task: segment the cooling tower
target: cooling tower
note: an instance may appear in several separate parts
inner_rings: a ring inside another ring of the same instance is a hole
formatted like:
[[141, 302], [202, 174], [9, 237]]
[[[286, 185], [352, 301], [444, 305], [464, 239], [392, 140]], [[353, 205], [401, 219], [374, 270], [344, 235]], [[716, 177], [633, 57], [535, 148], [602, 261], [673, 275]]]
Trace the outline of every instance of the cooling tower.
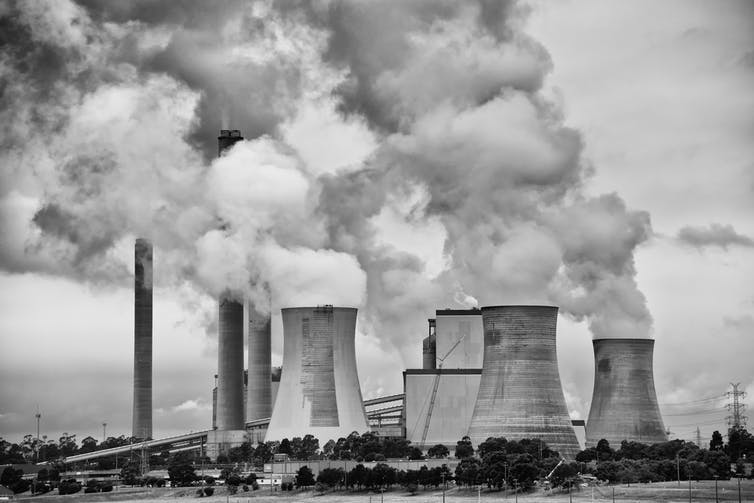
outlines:
[[249, 322], [248, 345], [248, 372], [246, 421], [270, 417], [272, 412], [271, 383], [271, 321], [269, 313], [260, 313], [254, 307], [253, 303], [248, 303]]
[[135, 243], [134, 312], [134, 382], [132, 436], [143, 439], [152, 438], [152, 334], [153, 294], [152, 282], [153, 268], [153, 249], [150, 241], [140, 238]]
[[656, 398], [653, 375], [653, 355], [654, 339], [598, 339], [593, 341], [595, 364], [594, 386], [591, 406], [586, 428], [586, 447], [594, 447], [602, 438], [607, 439], [611, 446], [617, 449], [623, 440], [651, 443], [666, 442], [667, 438]]
[[580, 448], [570, 420], [559, 376], [556, 351], [556, 328], [558, 307], [549, 306], [497, 306], [482, 308], [484, 335], [484, 348], [483, 367], [479, 389], [469, 430], [469, 435], [474, 445], [478, 445], [489, 437], [504, 437], [509, 440], [540, 439], [567, 459], [574, 459]]
[[265, 441], [278, 440], [313, 434], [323, 444], [329, 440], [347, 436], [354, 431], [364, 433], [369, 429], [364, 409], [356, 365], [354, 341], [357, 309], [340, 307], [325, 306], [321, 307], [302, 307], [282, 309], [284, 339], [283, 372]]

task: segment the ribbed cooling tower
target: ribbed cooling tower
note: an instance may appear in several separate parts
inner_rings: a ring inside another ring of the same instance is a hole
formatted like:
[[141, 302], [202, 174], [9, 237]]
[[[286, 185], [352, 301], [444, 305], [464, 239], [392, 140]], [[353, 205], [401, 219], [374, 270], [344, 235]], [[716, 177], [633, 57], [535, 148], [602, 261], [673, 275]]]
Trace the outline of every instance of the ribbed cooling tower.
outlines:
[[603, 438], [607, 440], [613, 448], [618, 448], [623, 440], [651, 443], [666, 442], [667, 438], [657, 401], [653, 376], [653, 355], [654, 339], [611, 339], [594, 339], [595, 372], [592, 402], [586, 428], [586, 446], [593, 447]]
[[356, 364], [354, 342], [357, 309], [325, 306], [321, 307], [302, 307], [282, 309], [284, 340], [283, 371], [274, 408], [265, 441], [297, 437], [312, 433], [323, 444], [329, 440], [347, 436], [354, 431], [362, 433], [369, 429], [363, 404]]
[[489, 437], [504, 437], [509, 440], [533, 439], [539, 438], [562, 456], [572, 460], [580, 450], [578, 442], [570, 420], [559, 376], [556, 351], [556, 328], [558, 307], [549, 306], [497, 306], [481, 308], [484, 330], [484, 350], [483, 367], [479, 389], [469, 430], [469, 435], [474, 445], [478, 445]]
[[243, 327], [244, 321], [243, 304], [236, 301], [227, 294], [221, 298], [219, 303], [218, 350], [217, 407], [217, 430], [244, 430], [243, 385]]
[[143, 439], [152, 438], [152, 332], [153, 298], [152, 278], [153, 274], [153, 250], [152, 245], [148, 240], [140, 238], [135, 241], [135, 266], [134, 289], [135, 300], [134, 305], [134, 382], [132, 436]]
[[257, 312], [252, 303], [248, 303], [249, 323], [248, 346], [248, 373], [246, 421], [270, 417], [272, 411], [271, 384], [271, 322], [270, 315]]

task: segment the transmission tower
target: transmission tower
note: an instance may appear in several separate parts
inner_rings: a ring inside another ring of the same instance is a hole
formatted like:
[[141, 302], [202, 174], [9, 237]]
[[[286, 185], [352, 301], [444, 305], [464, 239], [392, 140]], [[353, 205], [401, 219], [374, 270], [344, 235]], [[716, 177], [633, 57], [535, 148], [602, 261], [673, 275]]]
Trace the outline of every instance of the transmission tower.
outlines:
[[726, 408], [731, 411], [731, 415], [727, 417], [729, 431], [741, 429], [746, 427], [746, 422], [747, 416], [743, 415], [746, 405], [740, 402], [740, 398], [744, 398], [747, 394], [743, 391], [739, 391], [740, 383], [730, 383], [733, 390], [726, 393], [730, 400]]

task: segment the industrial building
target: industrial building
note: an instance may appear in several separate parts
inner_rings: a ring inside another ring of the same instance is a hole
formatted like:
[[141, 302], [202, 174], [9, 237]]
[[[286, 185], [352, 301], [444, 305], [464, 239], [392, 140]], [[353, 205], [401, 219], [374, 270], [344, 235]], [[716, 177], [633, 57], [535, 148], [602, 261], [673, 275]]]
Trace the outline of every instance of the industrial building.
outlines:
[[592, 401], [587, 423], [586, 436], [587, 446], [594, 447], [601, 439], [605, 439], [616, 448], [624, 440], [635, 441], [643, 443], [656, 443], [668, 441], [656, 396], [653, 374], [653, 357], [654, 339], [616, 339], [597, 339], [593, 341], [595, 371]]
[[[422, 368], [403, 371], [404, 393], [363, 401], [355, 359], [356, 308], [326, 306], [282, 308], [284, 342], [283, 369], [271, 367], [271, 305], [258, 306], [234, 292], [225, 291], [218, 300], [218, 366], [213, 397], [212, 430], [144, 443], [144, 447], [179, 444], [184, 448], [202, 448], [211, 457], [249, 440], [253, 442], [315, 435], [321, 442], [371, 430], [382, 436], [402, 436], [424, 449], [440, 443], [450, 447], [467, 434], [475, 446], [494, 435], [514, 440], [538, 437], [569, 460], [584, 446], [575, 433], [585, 422], [569, 419], [558, 370], [556, 348], [557, 306], [494, 306], [477, 309], [438, 309], [428, 323], [428, 332], [422, 343]], [[594, 341], [595, 380], [593, 398], [585, 435], [588, 446], [605, 437], [614, 445], [623, 440], [658, 442], [667, 440], [654, 389], [652, 362], [653, 341], [649, 339], [600, 339]], [[152, 436], [152, 244], [143, 238], [135, 241], [134, 380], [133, 437], [148, 439]], [[218, 138], [218, 156], [243, 139], [239, 130], [222, 130]], [[244, 335], [248, 336], [247, 366], [244, 370]]]
[[362, 398], [355, 358], [355, 333], [357, 310], [353, 308], [326, 306], [287, 308], [282, 309], [283, 332], [284, 336], [283, 371], [280, 384], [265, 440], [279, 440], [311, 434], [324, 441], [348, 436], [353, 431], [364, 432], [369, 430]]

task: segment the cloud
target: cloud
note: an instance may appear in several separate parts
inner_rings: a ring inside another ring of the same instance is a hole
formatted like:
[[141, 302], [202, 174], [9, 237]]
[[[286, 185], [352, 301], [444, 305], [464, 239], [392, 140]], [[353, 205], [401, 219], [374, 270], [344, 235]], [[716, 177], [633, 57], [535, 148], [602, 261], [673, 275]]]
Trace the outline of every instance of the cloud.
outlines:
[[726, 250], [731, 246], [754, 247], [754, 240], [747, 236], [738, 233], [732, 225], [728, 225], [716, 223], [712, 223], [707, 227], [701, 227], [685, 226], [678, 231], [677, 239], [683, 243], [700, 249], [706, 247], [711, 247], [716, 246]]

